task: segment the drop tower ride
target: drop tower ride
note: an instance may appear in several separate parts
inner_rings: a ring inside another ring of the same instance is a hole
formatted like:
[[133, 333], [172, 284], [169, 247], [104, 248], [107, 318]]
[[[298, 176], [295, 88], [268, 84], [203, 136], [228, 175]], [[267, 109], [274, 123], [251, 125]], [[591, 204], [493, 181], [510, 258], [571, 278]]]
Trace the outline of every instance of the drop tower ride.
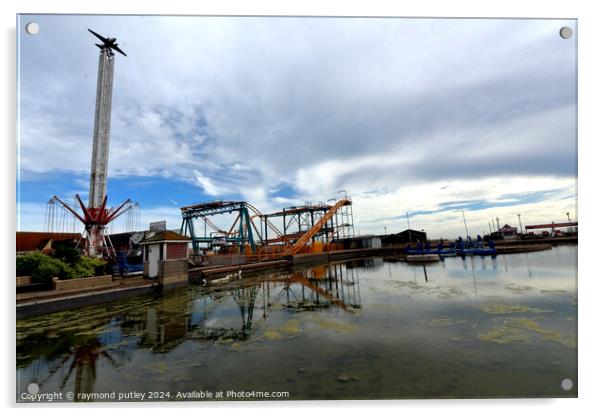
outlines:
[[57, 201], [84, 224], [87, 239], [85, 250], [86, 254], [93, 257], [112, 255], [110, 244], [106, 238], [106, 226], [135, 205], [128, 199], [116, 208], [107, 208], [107, 180], [110, 134], [110, 129], [115, 51], [123, 55], [128, 56], [119, 48], [115, 38], [106, 38], [89, 29], [87, 30], [102, 42], [95, 45], [100, 49], [98, 71], [92, 154], [88, 207], [83, 203], [79, 195], [74, 196], [82, 210], [81, 214], [55, 196], [53, 200]]

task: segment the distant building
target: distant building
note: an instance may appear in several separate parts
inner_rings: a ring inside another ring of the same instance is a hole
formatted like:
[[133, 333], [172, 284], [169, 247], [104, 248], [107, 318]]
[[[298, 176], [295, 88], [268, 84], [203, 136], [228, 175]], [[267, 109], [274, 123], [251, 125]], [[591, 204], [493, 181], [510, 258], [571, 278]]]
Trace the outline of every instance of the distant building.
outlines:
[[518, 238], [518, 236], [517, 227], [511, 227], [511, 226], [507, 224], [500, 228], [500, 232], [502, 236], [503, 239], [513, 239]]
[[336, 243], [342, 243], [344, 249], [349, 249], [372, 248], [382, 248], [382, 242], [381, 237], [373, 235], [365, 235], [363, 236], [350, 237], [342, 239], [335, 240]]
[[384, 247], [388, 246], [392, 246], [405, 245], [409, 243], [416, 243], [419, 241], [426, 242], [427, 238], [427, 234], [422, 231], [408, 229], [398, 233], [382, 236], [382, 243]]

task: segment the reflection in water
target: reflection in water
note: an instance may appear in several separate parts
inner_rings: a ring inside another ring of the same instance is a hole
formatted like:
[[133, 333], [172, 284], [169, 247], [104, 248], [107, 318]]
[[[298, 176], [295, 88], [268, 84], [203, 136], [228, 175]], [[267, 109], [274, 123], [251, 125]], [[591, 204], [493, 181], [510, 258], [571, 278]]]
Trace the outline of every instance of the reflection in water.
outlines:
[[102, 357], [107, 359], [112, 365], [116, 366], [115, 362], [109, 354], [103, 349], [102, 345], [98, 339], [91, 339], [87, 344], [74, 348], [72, 362], [67, 373], [63, 378], [60, 385], [60, 389], [63, 390], [67, 382], [75, 369], [75, 384], [74, 391], [81, 393], [90, 393], [94, 391], [94, 383], [96, 379], [96, 373], [97, 361]]
[[576, 381], [576, 352], [574, 348], [576, 320], [575, 265], [576, 247], [561, 247], [549, 252], [529, 253], [524, 259], [508, 255], [502, 268], [497, 267], [498, 258], [446, 258], [444, 262], [422, 266], [423, 282], [418, 266], [398, 263], [384, 263], [381, 257], [277, 272], [261, 273], [214, 287], [190, 287], [172, 291], [157, 299], [145, 296], [18, 321], [17, 336], [18, 385], [22, 392], [32, 380], [41, 385], [41, 392], [68, 391], [85, 393], [152, 389], [157, 390], [206, 388], [229, 389], [289, 390], [292, 398], [345, 398], [575, 396], [576, 391], [559, 392], [557, 380], [568, 377]]
[[[103, 358], [115, 368], [120, 367], [108, 351], [106, 347], [118, 345], [121, 352], [147, 348], [159, 353], [169, 352], [186, 340], [230, 342], [247, 340], [252, 337], [257, 324], [267, 320], [272, 310], [308, 311], [335, 308], [348, 312], [361, 308], [358, 267], [368, 267], [375, 262], [354, 261], [346, 267], [342, 264], [334, 264], [284, 273], [275, 273], [227, 284], [207, 292], [196, 290], [184, 298], [164, 296], [157, 306], [148, 306], [143, 313], [136, 309], [129, 309], [103, 321], [92, 323], [96, 329], [91, 336], [85, 331], [60, 336], [64, 341], [76, 336], [75, 346], [57, 360], [53, 353], [36, 349], [41, 342], [39, 332], [23, 337], [18, 344], [18, 356], [23, 367], [34, 360], [32, 381], [43, 387], [57, 374], [61, 373], [58, 389], [63, 392], [69, 381], [73, 381], [73, 387], [67, 390], [77, 393], [90, 393], [94, 391], [98, 361]], [[232, 318], [232, 301], [239, 314], [238, 325]], [[53, 365], [46, 368], [42, 364], [53, 360]], [[131, 337], [136, 337], [136, 342], [130, 342]], [[39, 373], [44, 373], [44, 379], [39, 378]], [[78, 329], [87, 329], [85, 323]]]
[[[474, 292], [476, 298], [478, 296], [477, 289], [477, 285], [476, 278], [474, 261], [474, 257], [470, 257], [471, 263], [471, 267], [473, 280], [474, 286]], [[483, 269], [485, 269], [485, 264], [483, 261], [482, 267], [483, 265]]]

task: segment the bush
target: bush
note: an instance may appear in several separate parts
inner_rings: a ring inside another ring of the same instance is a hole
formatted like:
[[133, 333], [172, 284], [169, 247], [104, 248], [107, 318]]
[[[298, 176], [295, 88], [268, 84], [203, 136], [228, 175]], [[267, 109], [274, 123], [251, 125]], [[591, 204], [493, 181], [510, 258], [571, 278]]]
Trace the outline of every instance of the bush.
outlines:
[[68, 262], [48, 256], [40, 252], [32, 252], [25, 255], [17, 257], [16, 262], [17, 276], [32, 275], [32, 282], [47, 283], [51, 282], [52, 277], [57, 277], [62, 280], [104, 275], [112, 273], [112, 268], [104, 259], [86, 257], [81, 255], [73, 256], [73, 252], [69, 252], [66, 257], [72, 257], [73, 261]]
[[43, 256], [43, 254], [38, 252], [32, 252], [25, 255], [17, 256], [16, 261], [16, 272], [17, 276], [30, 276], [33, 272], [38, 266], [40, 260], [39, 256]]
[[67, 271], [64, 269], [69, 266], [57, 259], [47, 256], [40, 252], [32, 252], [25, 255], [16, 257], [16, 265], [17, 275], [28, 275], [32, 276], [32, 281], [36, 283], [51, 283], [52, 277], [59, 276]]
[[54, 257], [68, 264], [75, 264], [79, 259], [81, 255], [81, 251], [64, 242], [54, 244], [54, 252], [53, 257]]

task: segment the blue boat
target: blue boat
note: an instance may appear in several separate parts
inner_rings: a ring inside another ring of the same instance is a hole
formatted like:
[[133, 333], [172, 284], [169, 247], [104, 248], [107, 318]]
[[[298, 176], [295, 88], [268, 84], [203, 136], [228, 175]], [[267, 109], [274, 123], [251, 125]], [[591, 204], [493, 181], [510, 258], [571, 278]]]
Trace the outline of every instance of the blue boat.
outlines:
[[497, 254], [497, 250], [494, 248], [474, 248], [473, 251], [474, 255], [488, 256], [489, 255], [495, 256]]
[[488, 247], [485, 247], [482, 240], [480, 236], [478, 236], [477, 242], [473, 243], [469, 237], [468, 244], [465, 245], [464, 241], [460, 237], [457, 252], [457, 254], [463, 257], [468, 255], [469, 256], [473, 255], [486, 256], [493, 256], [497, 255], [497, 251], [495, 248], [495, 244], [493, 240], [488, 241]]
[[430, 243], [427, 242], [426, 246], [423, 249], [421, 242], [418, 243], [416, 248], [412, 248], [408, 245], [405, 249], [405, 253], [409, 255], [413, 255], [432, 254], [438, 255], [442, 257], [448, 257], [456, 255], [456, 251], [454, 243], [452, 243], [449, 249], [444, 249], [442, 244], [440, 242], [436, 249], [431, 248]]

